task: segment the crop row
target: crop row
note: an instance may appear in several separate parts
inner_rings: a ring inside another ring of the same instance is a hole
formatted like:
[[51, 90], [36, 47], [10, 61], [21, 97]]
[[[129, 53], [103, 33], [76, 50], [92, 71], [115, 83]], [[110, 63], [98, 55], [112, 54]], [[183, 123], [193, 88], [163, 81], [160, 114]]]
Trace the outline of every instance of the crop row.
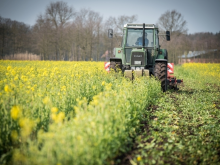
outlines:
[[183, 79], [184, 84], [179, 91], [173, 91], [171, 90], [160, 96], [155, 106], [149, 108], [147, 119], [148, 123], [143, 134], [136, 138], [137, 149], [133, 154], [133, 158], [130, 162], [141, 164], [219, 164], [220, 160], [219, 158], [220, 148], [220, 128], [219, 124], [220, 120], [220, 64], [194, 64], [185, 64], [181, 66], [175, 66], [175, 72], [178, 78]]
[[145, 78], [137, 79], [132, 82], [126, 79], [119, 74], [110, 74], [103, 69], [103, 63], [93, 62], [42, 62], [0, 61], [0, 116], [1, 120], [0, 137], [0, 147], [1, 163], [22, 164], [89, 164], [100, 164], [111, 163], [111, 160], [120, 153], [130, 149], [127, 146], [135, 135], [145, 112], [145, 108], [150, 104], [154, 104], [158, 96], [161, 92], [159, 82], [151, 78]]

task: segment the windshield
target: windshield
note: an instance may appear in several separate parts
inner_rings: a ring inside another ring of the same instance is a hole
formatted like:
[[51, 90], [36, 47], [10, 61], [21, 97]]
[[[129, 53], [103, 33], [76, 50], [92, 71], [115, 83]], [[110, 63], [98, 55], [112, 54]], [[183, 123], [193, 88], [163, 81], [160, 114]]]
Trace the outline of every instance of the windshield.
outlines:
[[[129, 28], [128, 30], [127, 37], [126, 47], [133, 47], [131, 46], [140, 47], [138, 46], [142, 47], [142, 43], [143, 39], [142, 40], [143, 34], [143, 29], [133, 29]], [[145, 47], [151, 47], [155, 46], [153, 44], [153, 29], [145, 29]]]

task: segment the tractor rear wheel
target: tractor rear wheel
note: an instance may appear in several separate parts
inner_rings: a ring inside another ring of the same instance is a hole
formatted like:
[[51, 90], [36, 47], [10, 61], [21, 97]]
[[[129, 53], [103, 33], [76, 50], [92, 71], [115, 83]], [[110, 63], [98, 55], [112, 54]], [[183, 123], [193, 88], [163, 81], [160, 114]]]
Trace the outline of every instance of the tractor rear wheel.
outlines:
[[164, 93], [166, 91], [167, 87], [167, 62], [157, 62], [155, 63], [154, 72], [154, 76], [160, 80], [161, 82], [161, 87]]

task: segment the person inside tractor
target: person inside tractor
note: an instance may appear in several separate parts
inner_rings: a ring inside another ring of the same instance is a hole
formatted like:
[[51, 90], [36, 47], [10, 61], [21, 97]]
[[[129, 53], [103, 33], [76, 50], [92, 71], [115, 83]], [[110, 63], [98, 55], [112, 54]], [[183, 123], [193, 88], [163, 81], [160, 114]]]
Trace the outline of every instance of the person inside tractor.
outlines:
[[[135, 45], [142, 46], [142, 40], [143, 42], [142, 34], [139, 38], [138, 36], [136, 43], [135, 41]], [[145, 33], [145, 46], [148, 46], [149, 40], [147, 38], [147, 33]]]

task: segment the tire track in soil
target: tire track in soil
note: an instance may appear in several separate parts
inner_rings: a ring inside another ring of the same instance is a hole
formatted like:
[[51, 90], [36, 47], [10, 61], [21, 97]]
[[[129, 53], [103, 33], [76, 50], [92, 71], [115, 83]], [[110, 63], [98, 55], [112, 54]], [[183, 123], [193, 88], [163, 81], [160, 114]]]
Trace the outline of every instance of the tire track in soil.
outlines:
[[[145, 121], [142, 122], [143, 126], [141, 128], [141, 133], [136, 136], [141, 136], [141, 141], [140, 141], [137, 143], [134, 138], [133, 140], [134, 144], [130, 144], [133, 146], [131, 146], [132, 150], [127, 153], [123, 153], [123, 154], [115, 158], [113, 162], [110, 164], [115, 165], [132, 165], [131, 162], [133, 160], [136, 158], [138, 151], [139, 150], [138, 145], [143, 144], [150, 143], [153, 139], [154, 138], [149, 138], [146, 142], [146, 138], [144, 138], [152, 135], [150, 131], [151, 130], [153, 129], [149, 124], [151, 120], [157, 120], [157, 116], [152, 115], [154, 114], [154, 112], [160, 107], [157, 105], [152, 105], [145, 109], [151, 113], [149, 113], [150, 115], [149, 116], [145, 116]], [[170, 98], [173, 105], [177, 107], [179, 106], [178, 99], [176, 96], [184, 93], [188, 95], [190, 97], [194, 94], [195, 90], [187, 87], [185, 90], [179, 91], [173, 91], [170, 93], [168, 93], [169, 97]], [[214, 88], [216, 93], [220, 93], [220, 86], [211, 84], [207, 84], [207, 87], [210, 87]], [[216, 108], [220, 110], [220, 101], [216, 101], [212, 103], [215, 104]], [[166, 164], [176, 164], [176, 163], [172, 161], [167, 161], [169, 162], [163, 162]], [[167, 139], [163, 139], [163, 143], [159, 144], [162, 145], [167, 142]], [[208, 88], [202, 91], [205, 93], [210, 91], [209, 90]], [[193, 135], [193, 131], [192, 133], [189, 129], [190, 135]], [[183, 162], [179, 162], [181, 164], [187, 164]], [[183, 112], [179, 111], [177, 112], [180, 114]], [[197, 127], [203, 126], [201, 125], [197, 125]], [[220, 124], [220, 119], [218, 121]], [[155, 130], [155, 129], [153, 130], [158, 131], [160, 130]], [[219, 150], [219, 154], [220, 156], [220, 152]]]
[[[137, 143], [134, 138], [133, 141], [134, 142], [131, 147], [132, 147], [132, 150], [127, 153], [125, 153], [115, 158], [114, 162], [112, 162], [112, 165], [131, 165], [131, 162], [130, 162], [136, 155], [136, 153], [138, 150], [139, 149], [138, 146], [140, 143]], [[141, 136], [141, 143], [150, 143], [153, 139], [151, 139], [151, 138], [146, 141], [144, 140], [145, 138], [146, 137], [151, 135], [149, 121], [150, 120], [156, 120], [157, 118], [157, 116], [152, 115], [148, 117], [147, 116], [144, 116], [146, 120], [141, 122], [143, 125], [140, 132], [144, 132], [148, 134], [142, 135], [143, 134], [139, 134], [136, 136]], [[154, 113], [157, 109], [160, 106], [156, 105], [150, 105], [146, 110], [151, 112], [148, 114], [154, 114]], [[148, 119], [146, 118], [149, 118], [149, 120]]]

